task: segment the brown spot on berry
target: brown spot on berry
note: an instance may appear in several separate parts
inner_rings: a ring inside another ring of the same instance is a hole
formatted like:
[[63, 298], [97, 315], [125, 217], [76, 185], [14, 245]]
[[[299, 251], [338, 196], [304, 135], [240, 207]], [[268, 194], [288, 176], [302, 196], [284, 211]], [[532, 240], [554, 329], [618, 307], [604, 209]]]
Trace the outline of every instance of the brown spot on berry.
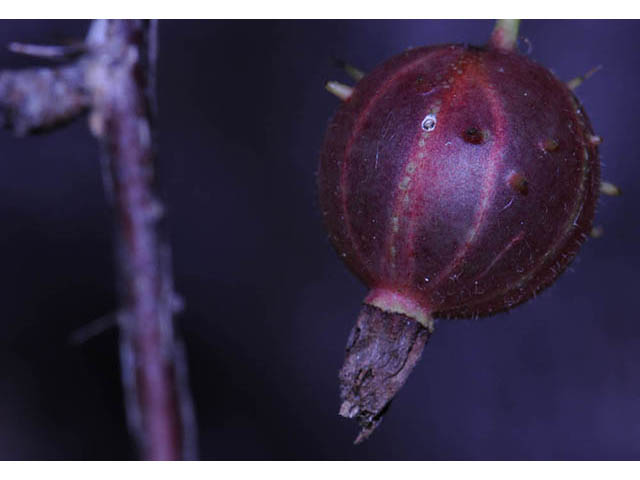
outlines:
[[541, 142], [541, 146], [544, 150], [548, 152], [552, 152], [558, 149], [559, 145], [558, 141], [552, 138], [548, 138]]
[[528, 182], [523, 174], [516, 172], [512, 172], [509, 176], [507, 180], [508, 185], [515, 191], [521, 194], [526, 196], [528, 193]]
[[472, 127], [465, 130], [462, 135], [465, 142], [477, 145], [485, 142], [485, 133], [481, 130], [475, 127]]

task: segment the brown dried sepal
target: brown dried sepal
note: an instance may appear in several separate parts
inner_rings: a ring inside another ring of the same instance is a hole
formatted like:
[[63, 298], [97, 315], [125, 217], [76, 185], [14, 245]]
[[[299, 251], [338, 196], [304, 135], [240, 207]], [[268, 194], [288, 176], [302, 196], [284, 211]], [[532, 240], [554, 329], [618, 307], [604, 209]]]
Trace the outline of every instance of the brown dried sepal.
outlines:
[[403, 385], [420, 358], [422, 351], [432, 332], [416, 321], [402, 314], [386, 312], [378, 308], [365, 304], [350, 335], [346, 349], [346, 358], [339, 375], [342, 404], [340, 410], [340, 415], [349, 418], [356, 418], [360, 424], [361, 430], [354, 443], [358, 444], [368, 438], [380, 423], [392, 400]]

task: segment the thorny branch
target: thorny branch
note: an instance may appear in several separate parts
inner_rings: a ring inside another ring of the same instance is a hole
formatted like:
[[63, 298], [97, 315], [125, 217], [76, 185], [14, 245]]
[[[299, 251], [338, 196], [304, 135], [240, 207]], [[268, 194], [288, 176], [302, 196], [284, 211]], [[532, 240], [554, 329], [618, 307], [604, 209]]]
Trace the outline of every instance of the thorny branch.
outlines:
[[116, 238], [121, 301], [119, 318], [121, 363], [125, 401], [130, 428], [145, 459], [182, 459], [195, 457], [195, 422], [188, 385], [183, 347], [174, 336], [172, 319], [177, 303], [173, 288], [169, 247], [160, 234], [159, 224], [163, 209], [154, 194], [153, 164], [156, 154], [153, 130], [155, 111], [155, 67], [157, 52], [157, 22], [142, 20], [94, 20], [84, 44], [73, 49], [13, 44], [12, 50], [49, 58], [58, 56], [76, 59], [71, 63], [56, 67], [0, 72], [0, 125], [20, 135], [51, 129], [68, 122], [89, 110], [89, 128], [102, 144], [105, 187], [113, 205], [118, 227]]

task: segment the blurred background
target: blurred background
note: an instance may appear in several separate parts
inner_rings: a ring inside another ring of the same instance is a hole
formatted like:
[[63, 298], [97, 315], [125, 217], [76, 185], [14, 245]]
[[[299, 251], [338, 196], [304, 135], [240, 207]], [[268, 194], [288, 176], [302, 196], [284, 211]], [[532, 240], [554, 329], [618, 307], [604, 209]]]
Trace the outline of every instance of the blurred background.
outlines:
[[[363, 446], [352, 446], [357, 424], [338, 417], [338, 369], [365, 290], [337, 258], [324, 231], [316, 202], [315, 173], [324, 130], [339, 101], [324, 90], [325, 80], [349, 80], [331, 61], [336, 56], [366, 70], [411, 46], [449, 42], [486, 43], [493, 21], [160, 21], [158, 181], [167, 207], [177, 289], [187, 306], [176, 321], [187, 345], [190, 379], [198, 421], [201, 459], [365, 459], [412, 460], [640, 459], [640, 296], [638, 292], [640, 232], [640, 144], [635, 127], [640, 120], [639, 21], [523, 21], [521, 49], [567, 81], [601, 63], [605, 67], [576, 91], [600, 136], [603, 176], [622, 187], [623, 197], [600, 200], [596, 223], [604, 227], [604, 237], [588, 241], [567, 273], [536, 299], [508, 313], [481, 320], [440, 322], [421, 360], [376, 433]], [[76, 346], [69, 341], [73, 332], [117, 310], [111, 218], [102, 187], [99, 150], [82, 119], [55, 133], [20, 140], [0, 131], [0, 459], [132, 459], [136, 456], [125, 424], [115, 327]], [[89, 21], [1, 21], [0, 46], [12, 41], [47, 43], [84, 38]], [[26, 67], [37, 62], [0, 50], [0, 69]]]

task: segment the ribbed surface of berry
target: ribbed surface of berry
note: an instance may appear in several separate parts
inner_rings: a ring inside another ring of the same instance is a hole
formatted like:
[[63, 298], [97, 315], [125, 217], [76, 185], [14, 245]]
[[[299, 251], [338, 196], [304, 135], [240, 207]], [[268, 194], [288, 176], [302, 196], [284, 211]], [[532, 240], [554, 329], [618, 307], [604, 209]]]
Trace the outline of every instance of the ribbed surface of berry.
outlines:
[[391, 292], [417, 304], [432, 315], [443, 317], [467, 317], [494, 313], [521, 303], [552, 282], [568, 265], [591, 228], [599, 184], [599, 159], [590, 122], [573, 93], [547, 70], [517, 53], [456, 45], [412, 49], [389, 60], [361, 80], [330, 123], [321, 155], [318, 181], [321, 209], [334, 247], [349, 267], [373, 292]]

